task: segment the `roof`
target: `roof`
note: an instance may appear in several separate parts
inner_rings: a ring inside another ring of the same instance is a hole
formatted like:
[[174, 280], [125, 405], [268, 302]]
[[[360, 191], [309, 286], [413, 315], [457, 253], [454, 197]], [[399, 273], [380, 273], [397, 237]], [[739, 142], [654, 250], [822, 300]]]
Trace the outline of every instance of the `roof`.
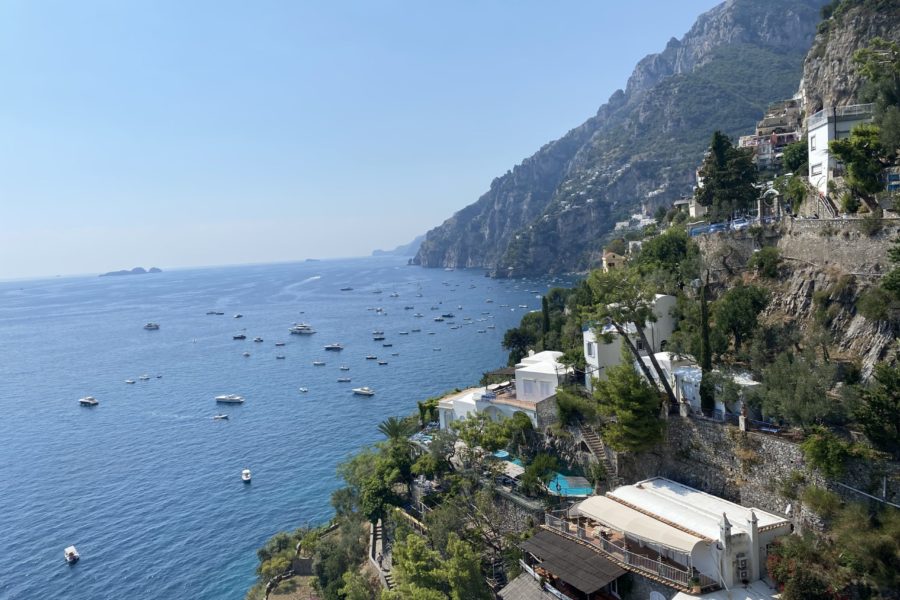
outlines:
[[531, 575], [526, 572], [521, 574], [498, 592], [498, 595], [501, 600], [557, 600], [550, 593], [543, 590], [540, 585]]
[[512, 479], [515, 479], [519, 477], [523, 474], [525, 470], [522, 466], [512, 462], [504, 460], [502, 465], [504, 474]]
[[744, 587], [740, 586], [736, 586], [730, 590], [720, 590], [700, 595], [695, 595], [683, 592], [677, 593], [672, 600], [777, 600], [781, 596], [774, 590], [769, 588], [763, 580], [757, 580]]
[[759, 528], [788, 523], [786, 519], [772, 513], [754, 508], [748, 508], [662, 477], [656, 477], [633, 485], [623, 486], [609, 492], [608, 496], [624, 501], [646, 513], [654, 515], [665, 521], [673, 523], [711, 539], [719, 539], [719, 524], [724, 513], [732, 525], [732, 532], [749, 532], [749, 522], [752, 511], [756, 516]]
[[592, 594], [625, 573], [626, 571], [588, 547], [546, 530], [540, 530], [532, 537], [519, 544], [520, 548], [534, 555], [541, 561], [539, 566], [545, 569], [569, 585], [586, 594]]
[[632, 536], [680, 551], [690, 555], [697, 545], [706, 542], [702, 538], [678, 529], [605, 496], [591, 496], [574, 507], [581, 514], [617, 530], [627, 533]]

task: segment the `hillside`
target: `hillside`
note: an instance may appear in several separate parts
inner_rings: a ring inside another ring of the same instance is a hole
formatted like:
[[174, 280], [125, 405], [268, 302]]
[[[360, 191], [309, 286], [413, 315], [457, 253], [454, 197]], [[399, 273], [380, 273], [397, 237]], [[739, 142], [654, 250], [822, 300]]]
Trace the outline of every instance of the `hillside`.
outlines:
[[428, 267], [483, 267], [500, 277], [584, 269], [600, 248], [600, 237], [612, 229], [614, 222], [635, 211], [645, 200], [651, 208], [668, 203], [691, 190], [694, 171], [715, 128], [734, 136], [752, 128], [768, 103], [794, 94], [800, 78], [803, 60], [813, 40], [822, 0], [729, 0], [701, 16], [681, 40], [672, 38], [663, 51], [640, 60], [624, 89], [615, 92], [591, 119], [544, 147], [492, 183], [486, 194], [429, 232], [413, 262]]

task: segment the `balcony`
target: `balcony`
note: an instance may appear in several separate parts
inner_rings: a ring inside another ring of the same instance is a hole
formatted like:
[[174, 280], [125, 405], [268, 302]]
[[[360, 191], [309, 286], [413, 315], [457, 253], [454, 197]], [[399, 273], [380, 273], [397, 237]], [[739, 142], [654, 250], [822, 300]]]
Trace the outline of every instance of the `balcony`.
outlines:
[[862, 117], [867, 117], [871, 116], [874, 110], [874, 104], [870, 103], [866, 104], [860, 104], [841, 107], [823, 109], [812, 115], [807, 120], [807, 130], [811, 130], [826, 122], [831, 117], [839, 118]]
[[648, 549], [633, 546], [621, 535], [606, 537], [599, 535], [599, 527], [587, 523], [584, 525], [546, 513], [544, 528], [584, 544], [600, 553], [624, 569], [683, 591], [690, 591], [692, 578], [697, 577], [704, 592], [718, 589], [718, 583], [708, 576], [694, 572], [690, 569], [667, 559], [659, 560], [647, 556]]

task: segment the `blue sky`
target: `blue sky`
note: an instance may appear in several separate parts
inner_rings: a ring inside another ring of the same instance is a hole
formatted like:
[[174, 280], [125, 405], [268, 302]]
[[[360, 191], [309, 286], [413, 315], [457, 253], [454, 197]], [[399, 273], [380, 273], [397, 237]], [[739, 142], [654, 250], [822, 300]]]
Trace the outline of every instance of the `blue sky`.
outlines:
[[613, 91], [624, 86], [635, 63], [646, 54], [662, 50], [670, 37], [682, 37], [699, 14], [717, 4], [716, 0], [658, 0], [608, 1], [335, 2], [196, 0], [3, 0], [0, 4], [0, 278], [97, 272], [139, 265], [169, 267], [298, 260], [308, 257], [360, 256], [409, 241], [480, 197], [494, 178], [596, 112]]

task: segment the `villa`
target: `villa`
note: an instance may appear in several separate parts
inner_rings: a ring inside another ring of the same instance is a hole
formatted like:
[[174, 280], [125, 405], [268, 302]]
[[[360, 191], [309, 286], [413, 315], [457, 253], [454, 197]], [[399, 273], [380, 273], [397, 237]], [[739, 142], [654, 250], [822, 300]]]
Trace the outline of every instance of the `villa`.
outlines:
[[822, 198], [828, 194], [828, 184], [838, 173], [838, 161], [829, 153], [829, 142], [849, 137], [851, 130], [860, 124], [872, 121], [874, 104], [862, 104], [849, 106], [824, 108], [807, 118], [808, 148], [809, 181]]
[[495, 420], [512, 417], [517, 412], [523, 412], [537, 429], [542, 430], [557, 419], [557, 411], [555, 395], [557, 388], [574, 370], [558, 362], [564, 353], [546, 350], [536, 354], [532, 351], [515, 366], [515, 382], [506, 381], [482, 387], [470, 388], [442, 398], [438, 405], [440, 429], [448, 429], [453, 421], [464, 418], [473, 413], [484, 414]]

